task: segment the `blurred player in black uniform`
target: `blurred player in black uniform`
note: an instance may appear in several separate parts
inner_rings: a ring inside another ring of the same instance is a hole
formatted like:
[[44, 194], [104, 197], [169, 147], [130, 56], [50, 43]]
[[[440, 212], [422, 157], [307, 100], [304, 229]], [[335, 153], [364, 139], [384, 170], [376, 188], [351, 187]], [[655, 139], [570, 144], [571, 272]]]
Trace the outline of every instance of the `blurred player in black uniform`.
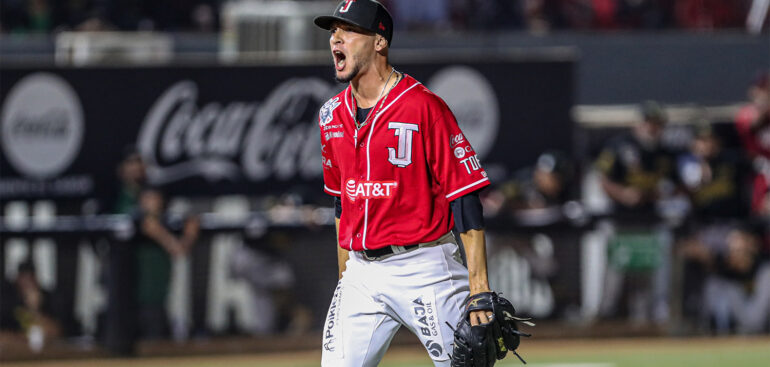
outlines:
[[616, 213], [624, 214], [631, 213], [643, 216], [654, 216], [654, 204], [671, 185], [674, 171], [674, 154], [663, 147], [661, 143], [662, 135], [667, 119], [661, 106], [654, 102], [645, 102], [642, 106], [643, 119], [634, 126], [631, 134], [625, 134], [612, 139], [606, 147], [600, 154], [596, 162], [596, 166], [602, 174], [602, 187], [606, 193], [615, 204]]
[[[632, 321], [642, 324], [651, 319], [657, 323], [665, 323], [669, 316], [670, 250], [672, 239], [671, 231], [661, 219], [657, 209], [659, 204], [676, 192], [675, 175], [675, 154], [662, 145], [662, 136], [667, 120], [665, 112], [657, 102], [647, 101], [640, 106], [642, 119], [634, 125], [630, 134], [624, 134], [612, 139], [596, 160], [596, 166], [601, 175], [601, 187], [614, 204], [613, 216], [604, 222], [609, 229], [608, 258], [603, 294], [599, 314], [605, 317], [615, 316], [619, 313], [618, 305], [623, 293], [624, 283], [631, 283], [627, 288], [628, 314]], [[627, 254], [627, 256], [615, 256], [615, 254]]]
[[[702, 313], [704, 284], [708, 274], [714, 271], [710, 258], [719, 254], [726, 253], [729, 245], [728, 237], [747, 218], [749, 211], [748, 187], [746, 181], [751, 169], [742, 154], [724, 149], [720, 140], [708, 122], [702, 122], [695, 125], [694, 136], [689, 151], [680, 155], [677, 160], [677, 175], [682, 188], [689, 198], [691, 205], [689, 219], [679, 242], [678, 252], [683, 258], [682, 302], [683, 315], [698, 315]], [[724, 328], [725, 321], [720, 321], [720, 328]]]
[[501, 190], [513, 210], [530, 209], [536, 209], [561, 205], [565, 203], [571, 197], [571, 183], [573, 172], [572, 164], [563, 153], [556, 151], [547, 151], [539, 156], [534, 166], [518, 172], [514, 175], [513, 179], [501, 185]]
[[748, 226], [739, 225], [723, 233], [703, 231], [693, 240], [688, 242], [680, 249], [680, 253], [687, 259], [704, 266], [702, 299], [697, 299], [698, 307], [693, 310], [686, 310], [701, 316], [708, 325], [712, 326], [714, 331], [719, 334], [735, 331], [742, 333], [758, 333], [770, 330], [770, 262], [760, 249], [760, 232]]
[[677, 160], [677, 176], [684, 190], [690, 198], [692, 209], [692, 216], [698, 223], [707, 225], [716, 222], [722, 222], [726, 219], [747, 217], [749, 213], [749, 187], [746, 179], [750, 173], [750, 166], [740, 153], [724, 149], [720, 140], [708, 122], [702, 122], [695, 126], [695, 135], [689, 151], [679, 156]]

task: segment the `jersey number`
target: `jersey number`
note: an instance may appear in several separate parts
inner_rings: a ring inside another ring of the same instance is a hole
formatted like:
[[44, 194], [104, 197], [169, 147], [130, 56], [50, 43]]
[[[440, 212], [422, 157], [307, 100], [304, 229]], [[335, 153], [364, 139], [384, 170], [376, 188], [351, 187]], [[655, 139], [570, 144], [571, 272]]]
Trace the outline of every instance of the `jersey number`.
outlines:
[[390, 122], [388, 126], [390, 130], [394, 130], [395, 135], [398, 136], [398, 148], [388, 147], [389, 157], [389, 162], [399, 167], [406, 167], [412, 163], [412, 149], [413, 133], [419, 130], [418, 125], [414, 124], [398, 122]]

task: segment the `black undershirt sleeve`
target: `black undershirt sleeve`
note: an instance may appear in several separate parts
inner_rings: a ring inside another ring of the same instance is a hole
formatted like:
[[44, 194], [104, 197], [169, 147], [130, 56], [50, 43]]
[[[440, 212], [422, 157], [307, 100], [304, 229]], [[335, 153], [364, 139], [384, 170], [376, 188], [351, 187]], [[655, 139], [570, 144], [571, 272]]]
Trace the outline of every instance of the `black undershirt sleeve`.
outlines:
[[478, 192], [474, 192], [456, 199], [449, 204], [454, 217], [455, 227], [460, 234], [472, 229], [478, 230], [484, 228], [483, 208], [481, 204]]
[[335, 195], [334, 199], [335, 215], [337, 219], [341, 218], [342, 210], [341, 200], [340, 197], [336, 197]]

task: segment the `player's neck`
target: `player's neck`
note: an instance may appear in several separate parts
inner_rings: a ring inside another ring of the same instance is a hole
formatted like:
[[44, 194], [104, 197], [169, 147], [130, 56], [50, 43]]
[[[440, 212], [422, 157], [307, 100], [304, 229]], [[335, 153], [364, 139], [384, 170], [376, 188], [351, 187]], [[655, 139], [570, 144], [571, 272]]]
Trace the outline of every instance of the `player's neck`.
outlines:
[[384, 91], [391, 87], [391, 85], [386, 86], [385, 84], [393, 84], [395, 78], [390, 77], [394, 69], [385, 60], [378, 63], [357, 76], [350, 84], [356, 101], [356, 105], [361, 108], [368, 108], [373, 107], [381, 96], [385, 95]]

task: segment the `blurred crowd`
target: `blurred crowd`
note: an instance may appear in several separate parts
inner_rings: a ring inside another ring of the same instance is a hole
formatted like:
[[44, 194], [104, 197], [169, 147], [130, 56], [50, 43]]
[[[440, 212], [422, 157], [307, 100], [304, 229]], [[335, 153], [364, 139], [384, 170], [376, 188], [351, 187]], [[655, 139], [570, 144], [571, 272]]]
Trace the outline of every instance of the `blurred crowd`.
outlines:
[[213, 32], [218, 30], [219, 18], [218, 11], [221, 0], [164, 0], [158, 1], [146, 0], [5, 0], [0, 3], [0, 31], [8, 33], [47, 33], [65, 31], [158, 31]]
[[[514, 29], [540, 32], [563, 29], [586, 30], [668, 29], [691, 29], [744, 28], [753, 4], [765, 0], [419, 0], [382, 0], [393, 14], [398, 28], [414, 30], [493, 30]], [[219, 29], [219, 9], [225, 0], [194, 0], [190, 1], [172, 0], [69, 0], [63, 1], [41, 0], [6, 0], [1, 3], [0, 31], [15, 33], [44, 33], [68, 30], [96, 31], [103, 30], [147, 30], [201, 32], [213, 32]]]
[[[598, 318], [626, 317], [635, 324], [666, 325], [681, 315], [681, 324], [703, 331], [753, 333], [770, 331], [770, 181], [770, 85], [767, 72], [759, 72], [747, 90], [748, 99], [731, 124], [716, 124], [710, 121], [694, 121], [690, 126], [689, 146], [678, 150], [663, 141], [668, 120], [664, 107], [651, 100], [639, 106], [641, 118], [630, 129], [608, 139], [591, 166], [584, 167], [584, 178], [596, 173], [595, 185], [576, 174], [575, 163], [563, 152], [544, 152], [532, 167], [523, 170], [485, 194], [485, 211], [501, 223], [520, 222], [529, 217], [529, 223], [543, 223], [543, 217], [581, 221], [581, 210], [575, 209], [589, 202], [585, 189], [577, 193], [576, 186], [595, 186], [609, 204], [608, 210], [589, 209], [598, 232], [603, 232], [603, 252], [607, 253]], [[739, 137], [736, 145], [727, 144], [730, 135]]]
[[552, 29], [595, 30], [649, 29], [669, 29], [673, 28], [694, 29], [739, 28], [744, 25], [753, 0], [544, 0], [521, 0], [517, 1], [495, 0], [431, 0], [415, 2], [407, 0], [386, 0], [402, 27], [413, 29], [445, 28], [487, 30], [510, 29], [526, 29], [535, 33]]

